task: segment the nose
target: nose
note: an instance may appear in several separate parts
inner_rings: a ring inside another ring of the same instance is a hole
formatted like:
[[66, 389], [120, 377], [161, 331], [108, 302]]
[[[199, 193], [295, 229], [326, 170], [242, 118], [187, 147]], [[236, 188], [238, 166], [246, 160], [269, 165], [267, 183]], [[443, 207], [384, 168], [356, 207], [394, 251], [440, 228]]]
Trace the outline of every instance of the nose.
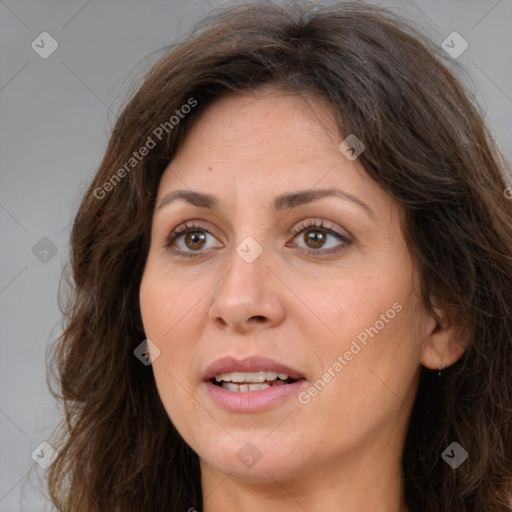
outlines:
[[268, 267], [264, 250], [257, 259], [249, 263], [242, 258], [234, 251], [230, 261], [231, 265], [229, 269], [217, 284], [213, 300], [209, 312], [209, 319], [220, 329], [226, 331], [230, 330], [240, 333], [248, 333], [255, 329], [273, 327], [282, 322], [285, 316], [285, 310], [282, 298], [279, 293], [282, 288], [282, 284]]

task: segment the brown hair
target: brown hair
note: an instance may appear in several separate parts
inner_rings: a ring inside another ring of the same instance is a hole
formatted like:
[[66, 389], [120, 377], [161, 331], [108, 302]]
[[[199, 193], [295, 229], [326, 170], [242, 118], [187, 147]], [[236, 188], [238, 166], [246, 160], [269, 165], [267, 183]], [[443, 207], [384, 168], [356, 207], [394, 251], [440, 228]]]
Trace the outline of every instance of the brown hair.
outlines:
[[[424, 367], [403, 450], [404, 501], [411, 512], [503, 512], [512, 510], [512, 202], [505, 197], [507, 164], [490, 136], [475, 98], [445, 62], [449, 58], [411, 23], [380, 7], [348, 2], [329, 7], [309, 6], [243, 5], [222, 10], [202, 22], [186, 41], [171, 47], [152, 68], [120, 114], [99, 169], [81, 203], [72, 229], [69, 279], [72, 292], [65, 308], [66, 328], [52, 349], [49, 367], [56, 367], [59, 390], [51, 392], [64, 403], [65, 417], [55, 433], [59, 454], [47, 474], [51, 499], [61, 512], [139, 512], [203, 510], [198, 458], [173, 427], [161, 403], [151, 369], [134, 357], [134, 349], [145, 339], [137, 295], [149, 246], [152, 214], [160, 177], [197, 116], [218, 97], [270, 85], [294, 94], [310, 94], [328, 101], [339, 124], [340, 141], [353, 132], [367, 147], [359, 159], [370, 177], [387, 191], [405, 210], [403, 232], [421, 275], [422, 299], [426, 308], [437, 318], [434, 306], [445, 307], [450, 315], [438, 321], [465, 327], [471, 339], [461, 359], [440, 376]], [[467, 460], [454, 471], [441, 457], [442, 452], [455, 440], [470, 454]], [[133, 157], [151, 138], [154, 145], [143, 158]], [[175, 123], [170, 121], [185, 104], [195, 105]], [[154, 133], [157, 127], [165, 127], [159, 139]]]

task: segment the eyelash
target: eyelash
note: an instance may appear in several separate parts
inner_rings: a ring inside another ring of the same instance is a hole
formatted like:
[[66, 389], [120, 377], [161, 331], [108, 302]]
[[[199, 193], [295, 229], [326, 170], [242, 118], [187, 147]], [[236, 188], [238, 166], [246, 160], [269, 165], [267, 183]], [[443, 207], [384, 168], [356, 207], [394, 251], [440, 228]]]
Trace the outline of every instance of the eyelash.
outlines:
[[[310, 230], [315, 230], [322, 231], [339, 239], [342, 244], [339, 248], [326, 250], [318, 249], [301, 249], [307, 255], [311, 255], [316, 256], [320, 254], [327, 255], [338, 253], [345, 247], [349, 246], [353, 243], [348, 237], [334, 230], [324, 226], [323, 220], [318, 222], [310, 219], [301, 222], [288, 232], [295, 237], [303, 231]], [[201, 226], [193, 223], [185, 223], [174, 230], [164, 241], [164, 247], [178, 257], [187, 258], [191, 258], [199, 256], [202, 251], [196, 252], [185, 252], [178, 250], [172, 248], [172, 244], [181, 236], [189, 233], [198, 231], [207, 233], [213, 236], [208, 230]]]

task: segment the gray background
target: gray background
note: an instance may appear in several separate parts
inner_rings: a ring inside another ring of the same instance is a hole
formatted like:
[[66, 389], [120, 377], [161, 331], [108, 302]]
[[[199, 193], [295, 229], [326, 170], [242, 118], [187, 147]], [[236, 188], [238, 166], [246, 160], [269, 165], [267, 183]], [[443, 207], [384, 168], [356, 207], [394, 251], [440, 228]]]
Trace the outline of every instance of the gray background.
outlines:
[[[142, 60], [153, 51], [185, 35], [189, 26], [214, 8], [226, 4], [212, 0], [131, 1], [111, 0], [40, 1], [0, 0], [0, 173], [0, 231], [2, 254], [0, 273], [0, 331], [2, 344], [0, 402], [0, 512], [49, 510], [40, 488], [44, 472], [31, 457], [32, 451], [47, 438], [59, 418], [59, 409], [47, 390], [46, 381], [45, 354], [48, 344], [60, 334], [60, 313], [57, 301], [59, 278], [67, 258], [70, 223], [81, 197], [99, 164], [119, 107], [131, 83], [153, 60]], [[487, 113], [489, 126], [510, 163], [512, 155], [512, 26], [512, 2], [508, 0], [405, 0], [372, 2], [385, 6], [420, 22], [439, 45], [453, 31], [459, 32], [470, 45], [458, 59], [471, 74], [470, 84]], [[46, 59], [41, 58], [30, 45], [45, 30], [58, 42], [58, 49]]]

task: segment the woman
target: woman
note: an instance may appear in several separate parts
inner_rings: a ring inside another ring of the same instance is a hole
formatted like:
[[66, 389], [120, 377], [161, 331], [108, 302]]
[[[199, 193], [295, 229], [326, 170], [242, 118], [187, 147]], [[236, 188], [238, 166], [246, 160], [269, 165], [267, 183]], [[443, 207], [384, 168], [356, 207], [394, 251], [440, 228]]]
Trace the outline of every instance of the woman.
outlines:
[[411, 25], [379, 7], [342, 3], [329, 8], [247, 5], [222, 11], [204, 22], [187, 41], [173, 48], [152, 68], [117, 120], [104, 158], [76, 216], [71, 239], [72, 295], [67, 309], [68, 323], [52, 354], [67, 418], [59, 433], [59, 455], [47, 474], [51, 497], [61, 511], [281, 510], [506, 512], [512, 510], [512, 281], [512, 204], [507, 197], [506, 167], [472, 95], [448, 69], [441, 52]]

